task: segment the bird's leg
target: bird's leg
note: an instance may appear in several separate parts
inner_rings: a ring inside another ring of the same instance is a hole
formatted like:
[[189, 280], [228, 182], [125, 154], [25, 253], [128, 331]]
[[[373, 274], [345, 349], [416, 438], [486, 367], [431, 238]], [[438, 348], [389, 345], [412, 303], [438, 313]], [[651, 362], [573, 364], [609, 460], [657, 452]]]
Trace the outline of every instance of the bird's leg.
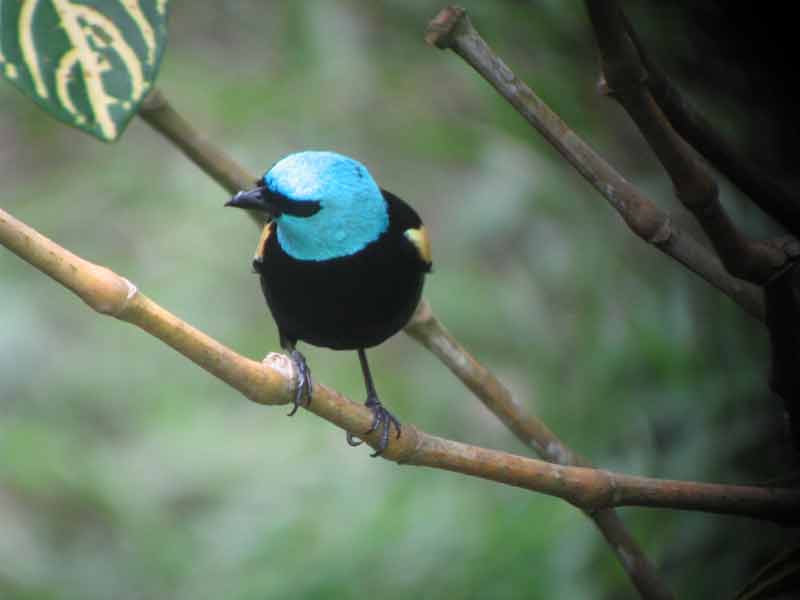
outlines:
[[[373, 413], [373, 421], [371, 426], [365, 433], [365, 435], [377, 430], [380, 430], [381, 435], [378, 447], [372, 455], [374, 457], [379, 456], [384, 451], [388, 444], [388, 440], [391, 427], [393, 424], [397, 432], [397, 439], [401, 434], [401, 426], [399, 422], [381, 403], [377, 395], [370, 371], [364, 348], [358, 350], [358, 354], [367, 390], [367, 398], [365, 404]], [[352, 446], [360, 445], [363, 442], [348, 432], [347, 435], [347, 441]]]
[[[288, 416], [293, 416], [301, 405], [306, 407], [310, 405], [312, 397], [312, 390], [313, 384], [310, 371], [305, 358], [295, 347], [294, 342], [290, 340], [281, 334], [280, 339], [281, 347], [288, 352], [293, 364], [297, 377], [297, 382], [295, 396], [293, 400], [294, 405]], [[305, 402], [302, 401], [305, 396]]]

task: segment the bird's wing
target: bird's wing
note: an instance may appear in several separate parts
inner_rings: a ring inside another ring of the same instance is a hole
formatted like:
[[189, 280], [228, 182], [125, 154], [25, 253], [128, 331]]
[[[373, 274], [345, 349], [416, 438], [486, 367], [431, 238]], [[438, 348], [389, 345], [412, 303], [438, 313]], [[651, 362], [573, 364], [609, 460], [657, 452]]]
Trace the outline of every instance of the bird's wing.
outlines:
[[399, 197], [386, 190], [381, 190], [389, 208], [390, 222], [390, 234], [397, 236], [405, 242], [407, 241], [419, 259], [420, 269], [424, 272], [430, 272], [432, 263], [432, 256], [430, 239], [421, 219], [414, 209]]
[[427, 231], [424, 225], [421, 225], [417, 228], [409, 228], [404, 231], [403, 234], [413, 245], [422, 261], [429, 266], [432, 264], [432, 256], [430, 240], [428, 236]]

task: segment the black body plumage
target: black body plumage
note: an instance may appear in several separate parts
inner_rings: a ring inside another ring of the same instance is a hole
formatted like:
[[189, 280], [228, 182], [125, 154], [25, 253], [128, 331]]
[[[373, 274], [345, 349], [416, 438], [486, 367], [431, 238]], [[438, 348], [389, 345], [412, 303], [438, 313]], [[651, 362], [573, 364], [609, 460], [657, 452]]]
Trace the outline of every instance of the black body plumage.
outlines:
[[389, 227], [379, 238], [354, 254], [322, 261], [298, 260], [284, 251], [275, 234], [276, 222], [268, 224], [271, 229], [260, 254], [253, 263], [254, 269], [259, 273], [263, 292], [279, 331], [294, 344], [299, 340], [315, 345], [340, 350], [354, 350], [376, 346], [397, 332], [408, 322], [420, 299], [424, 277], [431, 267], [421, 256], [419, 250], [404, 232], [422, 227], [421, 219], [411, 207], [394, 195], [382, 189], [383, 196], [388, 205]]

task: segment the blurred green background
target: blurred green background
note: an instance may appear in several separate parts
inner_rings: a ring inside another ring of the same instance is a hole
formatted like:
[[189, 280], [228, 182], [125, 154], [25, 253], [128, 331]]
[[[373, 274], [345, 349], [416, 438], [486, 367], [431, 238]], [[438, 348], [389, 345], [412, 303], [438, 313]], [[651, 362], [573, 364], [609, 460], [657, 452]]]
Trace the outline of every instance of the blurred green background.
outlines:
[[[449, 329], [510, 387], [518, 401], [543, 418], [567, 443], [603, 467], [655, 477], [738, 482], [766, 479], [784, 472], [785, 450], [778, 402], [766, 391], [767, 343], [762, 327], [696, 277], [633, 237], [609, 207], [460, 58], [424, 46], [423, 29], [443, 3], [430, 1], [173, 3], [170, 39], [158, 84], [185, 117], [254, 172], [262, 172], [287, 152], [329, 148], [362, 159], [381, 185], [411, 202], [425, 218], [434, 240], [435, 270], [425, 294]], [[6, 251], [0, 252], [0, 597], [65, 599], [453, 597], [460, 598], [629, 598], [636, 594], [591, 523], [562, 501], [449, 473], [397, 466], [345, 445], [344, 433], [305, 412], [287, 420], [286, 409], [255, 406], [160, 343], [127, 324], [93, 314], [80, 300]], [[258, 232], [239, 211], [221, 210], [228, 195], [139, 119], [116, 144], [106, 145], [52, 120], [7, 84], [0, 86], [0, 170], [2, 207], [74, 252], [126, 276], [155, 301], [241, 353], [257, 360], [277, 348], [277, 335], [249, 266]], [[597, 58], [586, 15], [578, 2], [465, 2], [477, 27], [504, 59], [574, 128], [688, 228], [695, 230], [634, 128], [614, 103], [596, 94]], [[743, 519], [629, 508], [621, 514], [671, 586], [685, 597], [730, 597], [789, 536], [779, 528]], [[526, 451], [432, 356], [401, 334], [370, 354], [381, 397], [400, 419], [439, 435], [513, 452]], [[356, 355], [304, 347], [315, 377], [356, 399], [364, 395]], [[725, 202], [754, 235], [770, 229], [723, 181]]]

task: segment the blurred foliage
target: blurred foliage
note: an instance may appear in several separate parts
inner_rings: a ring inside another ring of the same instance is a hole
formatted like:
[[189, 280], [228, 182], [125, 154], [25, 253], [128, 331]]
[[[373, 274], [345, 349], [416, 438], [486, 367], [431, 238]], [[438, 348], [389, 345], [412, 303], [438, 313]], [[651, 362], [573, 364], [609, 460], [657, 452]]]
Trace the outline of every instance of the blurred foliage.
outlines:
[[[494, 92], [456, 57], [425, 47], [421, 33], [442, 4], [429, 1], [174, 3], [169, 45], [158, 84], [184, 115], [254, 172], [262, 172], [280, 157], [299, 148], [333, 149], [363, 159], [381, 185], [415, 204], [434, 236], [435, 270], [425, 294], [448, 327], [570, 445], [603, 467], [656, 477], [741, 482], [780, 476], [787, 460], [778, 402], [766, 391], [767, 345], [762, 327], [690, 273], [634, 238], [601, 199]], [[362, 597], [563, 598], [632, 597], [632, 587], [591, 523], [556, 499], [442, 472], [398, 467], [346, 446], [343, 433], [305, 413], [286, 420], [283, 409], [253, 405], [141, 331], [91, 313], [79, 300], [8, 253], [0, 252], [0, 598], [351, 598]], [[227, 195], [166, 141], [135, 119], [121, 141], [109, 147], [55, 122], [6, 84], [0, 88], [0, 176], [4, 208], [80, 255], [115, 269], [162, 305], [245, 355], [257, 358], [277, 348], [277, 335], [248, 264], [258, 234], [241, 212], [221, 210]], [[573, 127], [689, 228], [693, 227], [634, 128], [614, 104], [596, 94], [597, 56], [582, 6], [545, 0], [534, 2], [463, 2], [486, 39]], [[789, 533], [768, 524], [699, 514], [629, 509], [622, 516], [680, 597], [729, 597], [787, 540]], [[370, 353], [379, 391], [398, 417], [438, 434], [517, 453], [525, 449], [428, 353], [401, 335]], [[305, 347], [316, 377], [357, 399], [364, 395], [356, 356]], [[724, 200], [753, 234], [768, 232], [769, 224], [724, 185]]]

